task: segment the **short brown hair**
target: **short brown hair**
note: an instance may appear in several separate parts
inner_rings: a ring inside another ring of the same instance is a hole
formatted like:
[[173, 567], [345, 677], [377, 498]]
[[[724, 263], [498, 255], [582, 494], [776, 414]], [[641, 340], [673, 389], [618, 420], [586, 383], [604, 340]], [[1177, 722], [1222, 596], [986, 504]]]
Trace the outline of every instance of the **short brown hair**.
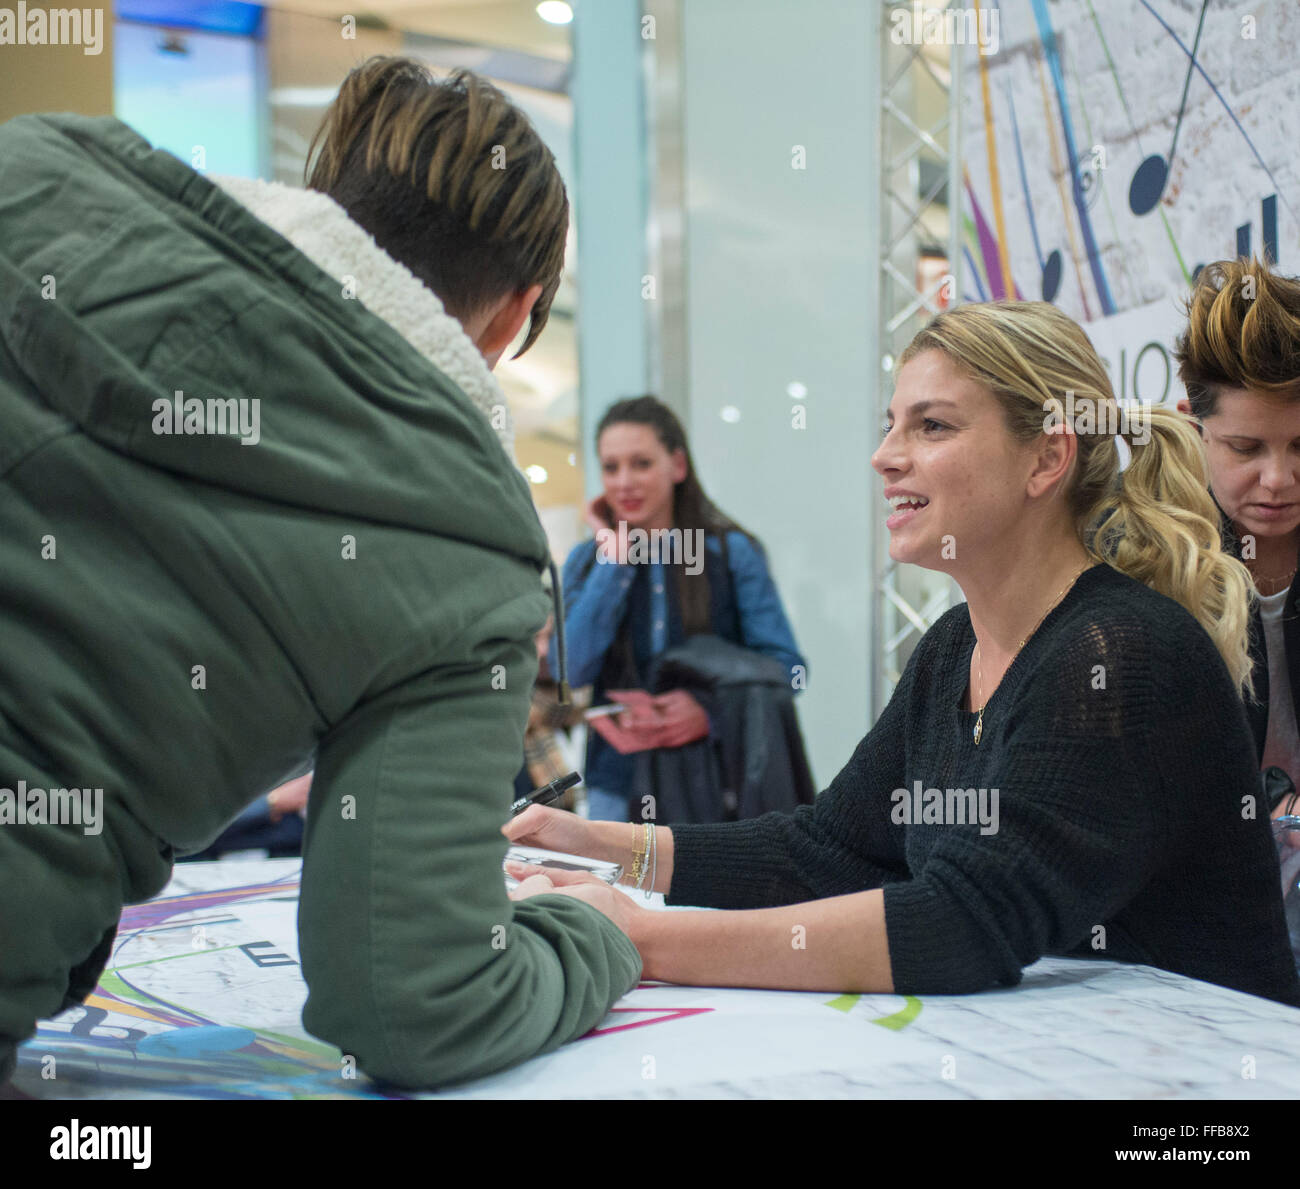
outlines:
[[568, 199], [553, 156], [527, 118], [500, 90], [466, 69], [437, 81], [423, 65], [406, 58], [372, 57], [347, 75], [310, 146], [306, 171], [307, 187], [328, 194], [390, 254], [437, 294], [450, 314], [463, 320], [504, 296], [540, 283], [543, 291], [533, 308], [528, 336], [518, 354], [528, 349], [544, 328], [561, 277], [569, 216]]
[[1274, 272], [1257, 258], [1240, 258], [1211, 263], [1202, 269], [1186, 305], [1188, 323], [1186, 331], [1177, 339], [1174, 354], [1194, 417], [1202, 418], [1214, 415], [1221, 388], [1247, 389], [1300, 400], [1300, 282]]

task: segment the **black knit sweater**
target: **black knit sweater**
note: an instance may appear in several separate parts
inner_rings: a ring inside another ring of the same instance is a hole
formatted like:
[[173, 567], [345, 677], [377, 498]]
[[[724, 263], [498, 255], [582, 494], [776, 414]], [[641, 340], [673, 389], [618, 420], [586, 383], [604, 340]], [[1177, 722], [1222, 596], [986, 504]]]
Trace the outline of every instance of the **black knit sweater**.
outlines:
[[[845, 767], [813, 805], [736, 823], [674, 826], [674, 870], [668, 904], [743, 909], [795, 903], [882, 887], [894, 988], [901, 993], [964, 993], [1020, 982], [1022, 968], [1048, 953], [1138, 962], [1300, 1006], [1300, 988], [1284, 925], [1279, 871], [1246, 713], [1213, 642], [1184, 608], [1107, 565], [1087, 570], [1024, 646], [986, 706], [980, 745], [971, 739], [976, 716], [962, 708], [975, 638], [965, 603], [952, 609], [923, 637], [887, 707]], [[948, 796], [947, 790], [981, 790], [988, 810], [997, 789], [997, 832], [983, 832], [971, 809], [979, 796]], [[946, 823], [925, 824], [938, 799], [929, 789], [941, 790]], [[915, 819], [917, 781], [924, 813]]]

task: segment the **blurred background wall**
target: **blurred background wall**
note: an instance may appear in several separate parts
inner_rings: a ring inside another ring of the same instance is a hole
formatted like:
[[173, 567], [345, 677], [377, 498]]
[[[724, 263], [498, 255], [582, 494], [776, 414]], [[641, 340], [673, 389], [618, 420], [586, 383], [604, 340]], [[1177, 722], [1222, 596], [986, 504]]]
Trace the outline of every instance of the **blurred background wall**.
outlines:
[[[103, 39], [98, 53], [87, 54], [85, 45], [0, 45], [0, 122], [20, 114], [37, 111], [73, 111], [91, 115], [114, 114], [114, 80], [113, 23], [108, 12], [101, 9]], [[8, 3], [0, 7], [7, 7], [16, 19], [17, 3]]]
[[[278, 0], [272, 4], [121, 0], [104, 8], [101, 47], [0, 45], [0, 119], [43, 109], [117, 115], [198, 169], [300, 183], [310, 138], [346, 71], [373, 53], [409, 53], [440, 72], [464, 65], [490, 77], [526, 110], [558, 159], [573, 210], [565, 275], [546, 332], [528, 354], [497, 369], [517, 421], [518, 456], [559, 559], [586, 533], [580, 509], [600, 489], [591, 434], [603, 410], [617, 398], [654, 391], [684, 419], [703, 486], [722, 508], [761, 538], [812, 678], [798, 704], [819, 784], [828, 783], [881, 708], [916, 639], [958, 593], [935, 575], [889, 565], [878, 479], [870, 469], [897, 352], [933, 312], [954, 301], [1010, 296], [1051, 299], [1083, 322], [1109, 363], [1120, 395], [1175, 400], [1166, 362], [1180, 297], [1203, 262], [1254, 249], [1295, 273], [1300, 185], [1293, 147], [1300, 125], [1300, 7], [1291, 0], [1259, 0], [1247, 9], [1196, 0], [1003, 0], [996, 4], [848, 0], [376, 0], [347, 11], [335, 0]], [[998, 22], [983, 55], [968, 39], [925, 35], [927, 15], [944, 11]]]

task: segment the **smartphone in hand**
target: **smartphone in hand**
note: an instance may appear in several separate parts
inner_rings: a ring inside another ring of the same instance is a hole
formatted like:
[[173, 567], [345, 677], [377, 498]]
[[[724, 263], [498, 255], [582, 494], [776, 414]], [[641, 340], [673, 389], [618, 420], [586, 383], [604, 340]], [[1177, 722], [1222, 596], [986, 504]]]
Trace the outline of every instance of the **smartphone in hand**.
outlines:
[[592, 707], [586, 710], [583, 716], [585, 720], [611, 715], [621, 714], [628, 708], [622, 703], [610, 703], [604, 705]]

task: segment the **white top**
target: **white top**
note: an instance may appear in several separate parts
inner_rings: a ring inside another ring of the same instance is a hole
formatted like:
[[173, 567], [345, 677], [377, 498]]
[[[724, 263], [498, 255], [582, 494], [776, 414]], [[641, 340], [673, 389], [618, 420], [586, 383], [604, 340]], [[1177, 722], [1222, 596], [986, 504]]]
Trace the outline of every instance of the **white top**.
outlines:
[[1260, 596], [1259, 603], [1263, 622], [1268, 663], [1269, 695], [1268, 721], [1262, 767], [1277, 766], [1284, 770], [1296, 785], [1300, 788], [1300, 735], [1297, 731], [1296, 717], [1289, 677], [1282, 622], [1283, 612], [1291, 593], [1289, 589], [1267, 596]]

